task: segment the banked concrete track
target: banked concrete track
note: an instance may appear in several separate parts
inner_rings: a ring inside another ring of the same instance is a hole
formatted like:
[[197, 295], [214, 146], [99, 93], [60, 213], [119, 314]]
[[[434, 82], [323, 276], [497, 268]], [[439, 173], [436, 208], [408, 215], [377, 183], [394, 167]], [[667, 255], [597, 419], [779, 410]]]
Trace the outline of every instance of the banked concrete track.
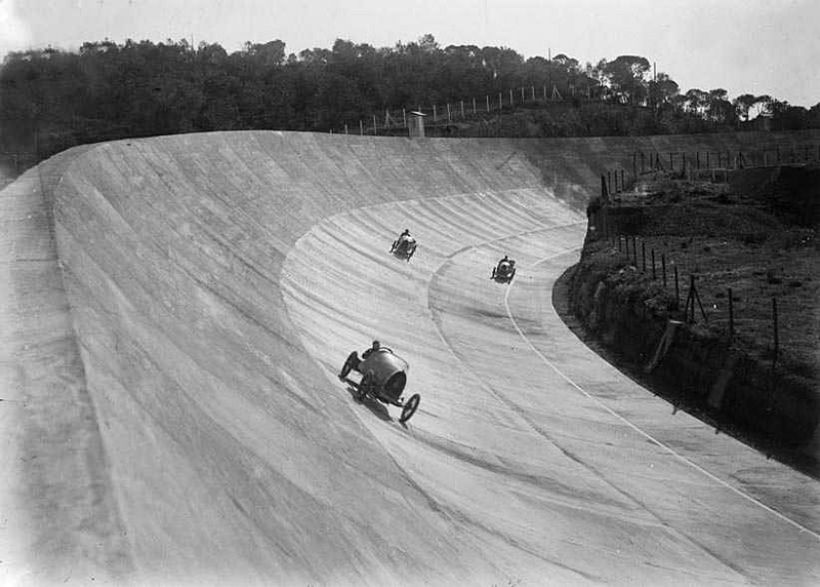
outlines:
[[[262, 132], [205, 134], [123, 141], [69, 151], [30, 171], [0, 194], [2, 235], [0, 439], [5, 476], [0, 486], [0, 582], [31, 584], [108, 582], [141, 584], [629, 584], [816, 584], [820, 579], [819, 497], [818, 484], [673, 410], [592, 354], [560, 322], [550, 304], [551, 283], [577, 258], [585, 230], [584, 204], [598, 188], [601, 169], [629, 160], [633, 149], [731, 149], [818, 142], [818, 135], [729, 135], [550, 141], [417, 140]], [[397, 409], [357, 403], [335, 374], [349, 350], [363, 348], [376, 337], [411, 362], [409, 392], [422, 393], [421, 408], [407, 426], [397, 423]], [[410, 264], [386, 253], [396, 233], [408, 226], [421, 244]], [[505, 252], [518, 259], [519, 273], [511, 287], [489, 281], [491, 264]]]

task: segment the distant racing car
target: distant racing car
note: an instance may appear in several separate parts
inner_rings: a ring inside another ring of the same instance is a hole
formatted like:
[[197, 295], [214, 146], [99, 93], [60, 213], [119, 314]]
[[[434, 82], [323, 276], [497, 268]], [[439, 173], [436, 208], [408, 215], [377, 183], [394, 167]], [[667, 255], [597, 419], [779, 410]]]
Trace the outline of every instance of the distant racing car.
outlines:
[[396, 256], [409, 261], [415, 252], [417, 247], [416, 239], [409, 235], [409, 231], [405, 231], [396, 241], [394, 241], [391, 247], [390, 252]]
[[[339, 374], [339, 378], [355, 385], [357, 401], [363, 402], [368, 395], [386, 404], [391, 404], [402, 408], [400, 422], [407, 422], [413, 415], [417, 409], [420, 401], [420, 394], [413, 394], [406, 402], [402, 396], [407, 381], [408, 363], [386, 347], [381, 347], [374, 343], [374, 348], [364, 352], [361, 360], [355, 350], [347, 358]], [[346, 378], [351, 371], [357, 371], [363, 375], [357, 386]]]
[[491, 278], [497, 282], [502, 283], [507, 283], [511, 282], [516, 272], [514, 260], [508, 259], [506, 256], [498, 262], [497, 266], [493, 267]]

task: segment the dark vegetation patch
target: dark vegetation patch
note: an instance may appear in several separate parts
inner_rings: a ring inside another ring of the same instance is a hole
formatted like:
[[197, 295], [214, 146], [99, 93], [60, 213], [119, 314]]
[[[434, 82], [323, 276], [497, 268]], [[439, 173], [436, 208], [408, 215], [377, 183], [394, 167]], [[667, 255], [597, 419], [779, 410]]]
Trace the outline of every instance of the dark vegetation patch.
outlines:
[[[817, 475], [817, 457], [800, 450], [810, 442], [820, 418], [820, 245], [815, 209], [806, 200], [820, 201], [817, 167], [750, 169], [751, 179], [738, 172], [728, 185], [665, 179], [643, 183], [636, 191], [602, 207], [611, 234], [590, 230], [581, 261], [568, 279], [569, 308], [589, 336], [609, 351], [630, 372], [664, 394], [672, 402], [766, 450], [785, 451]], [[651, 374], [645, 373], [669, 319], [683, 321], [672, 349]], [[684, 312], [692, 274], [700, 300], [695, 307], [695, 323], [687, 323]], [[728, 369], [731, 374], [719, 393], [714, 392], [721, 372]], [[666, 264], [666, 285], [663, 281], [662, 259]], [[591, 217], [590, 224], [600, 223], [600, 215]], [[777, 307], [777, 334], [774, 322], [774, 303]], [[654, 278], [651, 256], [655, 252]], [[674, 272], [679, 273], [676, 292]], [[730, 298], [732, 319], [730, 337]]]

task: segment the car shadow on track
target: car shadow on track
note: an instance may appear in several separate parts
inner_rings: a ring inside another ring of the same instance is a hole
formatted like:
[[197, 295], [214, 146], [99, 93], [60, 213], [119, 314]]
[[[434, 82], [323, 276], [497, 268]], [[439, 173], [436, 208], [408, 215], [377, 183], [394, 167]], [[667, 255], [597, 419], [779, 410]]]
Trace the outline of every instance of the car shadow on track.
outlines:
[[[393, 421], [386, 406], [377, 400], [368, 396], [362, 403], [365, 406], [375, 415], [383, 421]], [[357, 383], [349, 379], [345, 379], [344, 381], [347, 385], [346, 389], [353, 400], [357, 403], [359, 403], [356, 398], [358, 386]]]

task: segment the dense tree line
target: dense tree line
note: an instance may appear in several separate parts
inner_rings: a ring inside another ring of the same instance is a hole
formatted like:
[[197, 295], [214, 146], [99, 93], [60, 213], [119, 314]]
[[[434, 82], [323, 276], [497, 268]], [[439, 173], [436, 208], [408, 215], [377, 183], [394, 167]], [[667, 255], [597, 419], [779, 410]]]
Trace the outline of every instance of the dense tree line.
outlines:
[[496, 126], [500, 133], [545, 136], [703, 132], [737, 127], [759, 113], [766, 114], [775, 128], [820, 127], [820, 103], [809, 111], [766, 96], [741, 95], [731, 101], [724, 89], [682, 91], [667, 73], [654, 74], [646, 57], [626, 55], [583, 65], [570, 56], [524, 58], [512, 49], [466, 45], [440, 47], [430, 34], [414, 42], [383, 49], [339, 39], [331, 49], [316, 48], [288, 55], [281, 40], [260, 44], [247, 43], [240, 51], [229, 53], [218, 44], [200, 43], [196, 48], [186, 42], [88, 42], [75, 53], [50, 49], [10, 53], [0, 68], [0, 151], [35, 151], [42, 157], [75, 144], [126, 137], [218, 130], [245, 129], [336, 130], [387, 109], [427, 107], [498, 94], [522, 87], [550, 88], [562, 99]]

